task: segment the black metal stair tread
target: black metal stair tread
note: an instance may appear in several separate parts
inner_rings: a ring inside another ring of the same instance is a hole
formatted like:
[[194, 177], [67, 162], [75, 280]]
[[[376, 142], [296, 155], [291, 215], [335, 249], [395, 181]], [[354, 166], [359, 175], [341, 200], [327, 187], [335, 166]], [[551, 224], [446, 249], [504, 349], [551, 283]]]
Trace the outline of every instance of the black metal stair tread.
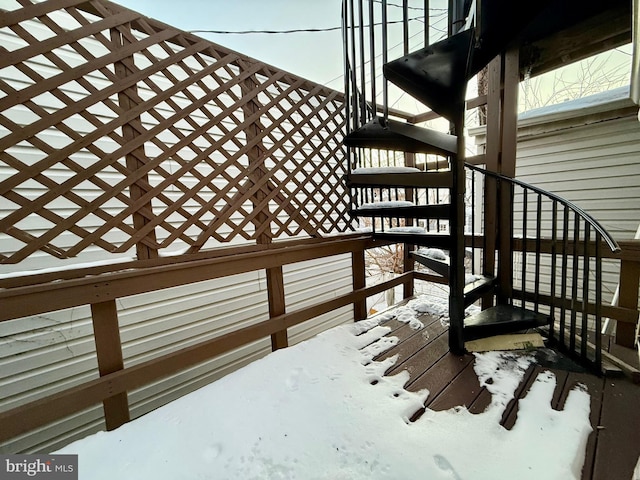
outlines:
[[386, 121], [380, 116], [363, 126], [349, 133], [344, 140], [344, 144], [351, 147], [358, 147], [401, 151], [417, 153], [427, 153], [445, 155], [455, 154], [457, 150], [457, 140], [456, 136], [430, 129], [390, 119]]
[[387, 79], [447, 119], [454, 121], [464, 113], [464, 97], [468, 80], [488, 64], [499, 52], [529, 29], [544, 29], [543, 23], [549, 23], [549, 18], [559, 14], [557, 4], [548, 0], [541, 0], [534, 2], [481, 2], [480, 27], [464, 30], [433, 44], [384, 65], [384, 74]]
[[494, 276], [481, 276], [472, 282], [466, 284], [464, 290], [464, 298], [465, 308], [472, 304], [486, 294], [491, 292], [493, 290], [496, 279]]
[[437, 113], [450, 120], [456, 121], [463, 111], [464, 107], [464, 99], [468, 79], [467, 75], [475, 32], [473, 28], [461, 32], [384, 65], [383, 69], [385, 77], [390, 81], [423, 103]]
[[410, 252], [410, 255], [417, 261], [428, 268], [439, 274], [445, 278], [449, 279], [449, 266], [450, 268], [449, 258], [443, 259], [438, 259], [428, 255], [423, 254], [419, 250], [417, 251]]
[[515, 332], [532, 328], [544, 326], [550, 324], [550, 317], [530, 310], [519, 307], [507, 305], [499, 305], [494, 307], [489, 308], [469, 317], [465, 318], [463, 335], [465, 341], [497, 335]]
[[387, 232], [374, 232], [374, 238], [378, 238], [382, 240], [388, 240], [400, 243], [407, 243], [413, 245], [442, 248], [448, 248], [452, 245], [452, 240], [449, 234], [425, 233], [393, 232], [385, 231]]
[[346, 177], [347, 185], [351, 187], [401, 187], [410, 188], [412, 187], [451, 188], [452, 184], [452, 175], [451, 171], [430, 172], [414, 172], [392, 173], [388, 172], [382, 173], [359, 173], [352, 173]]
[[436, 218], [445, 219], [450, 217], [450, 204], [438, 204], [436, 205], [418, 205], [408, 206], [386, 207], [374, 207], [360, 208], [351, 210], [352, 215], [360, 217], [385, 217], [404, 218], [427, 219]]

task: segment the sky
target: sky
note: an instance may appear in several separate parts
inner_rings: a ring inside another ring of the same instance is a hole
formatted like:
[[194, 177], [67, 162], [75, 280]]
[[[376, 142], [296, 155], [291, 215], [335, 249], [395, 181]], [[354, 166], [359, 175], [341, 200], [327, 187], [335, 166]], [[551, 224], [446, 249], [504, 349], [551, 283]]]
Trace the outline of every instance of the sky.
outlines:
[[[243, 30], [279, 30], [340, 27], [341, 23], [341, 0], [179, 0], [115, 0], [118, 4], [186, 31], [201, 30], [219, 30], [234, 31]], [[198, 35], [251, 57], [322, 84], [341, 90], [343, 81], [342, 38], [340, 29], [328, 32], [281, 34], [256, 34], [246, 35], [198, 33]]]
[[[386, 336], [390, 329], [377, 323], [389, 314], [357, 323], [339, 326], [297, 345], [277, 351], [221, 379], [110, 432], [102, 432], [72, 443], [55, 454], [78, 454], [80, 479], [131, 479], [142, 480], [211, 479], [398, 480], [444, 480], [579, 479], [588, 435], [593, 431], [589, 421], [590, 396], [579, 386], [571, 391], [561, 411], [550, 407], [557, 379], [550, 371], [540, 372], [526, 398], [519, 400], [517, 424], [509, 431], [498, 424], [533, 358], [530, 354], [510, 352], [488, 352], [476, 355], [474, 369], [479, 381], [493, 396], [485, 412], [472, 415], [463, 405], [439, 412], [428, 409], [415, 423], [408, 420], [428, 399], [429, 391], [410, 392], [402, 388], [410, 376], [406, 371], [394, 376], [383, 375], [397, 360], [397, 355], [375, 362], [375, 356], [397, 344], [397, 337]], [[396, 318], [411, 324], [416, 314], [429, 308], [428, 296], [413, 302], [414, 316], [404, 309]]]
[[[181, 0], [178, 4], [172, 0], [117, 0], [116, 3], [187, 31], [210, 30], [242, 31], [247, 30], [280, 30], [340, 27], [341, 21], [341, 0]], [[343, 66], [342, 35], [340, 29], [326, 32], [282, 34], [220, 34], [197, 32], [200, 36], [254, 58], [316, 82], [339, 90], [343, 90]], [[545, 105], [558, 103], [628, 84], [630, 70], [631, 48], [627, 46], [601, 55], [595, 60], [572, 65], [558, 72], [554, 72], [523, 82], [519, 110], [523, 111]], [[412, 99], [401, 96], [400, 103], [394, 106], [410, 111], [425, 111]], [[436, 38], [444, 27], [436, 8], [432, 35]], [[475, 83], [467, 95], [475, 97]], [[431, 1], [431, 8], [441, 6], [438, 1]], [[390, 7], [391, 15], [396, 9]]]

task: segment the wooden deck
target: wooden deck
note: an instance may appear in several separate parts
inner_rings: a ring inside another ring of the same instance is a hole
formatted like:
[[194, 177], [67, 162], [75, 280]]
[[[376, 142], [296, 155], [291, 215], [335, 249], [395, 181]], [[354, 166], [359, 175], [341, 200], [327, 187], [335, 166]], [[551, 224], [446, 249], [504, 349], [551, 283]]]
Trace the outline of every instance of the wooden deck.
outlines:
[[[624, 376], [608, 377], [593, 375], [562, 355], [553, 356], [553, 362], [545, 360], [548, 356], [541, 350], [535, 357], [540, 357], [538, 363], [529, 368], [516, 392], [517, 398], [523, 398], [540, 371], [549, 370], [556, 374], [557, 383], [551, 406], [561, 411], [568, 393], [578, 383], [585, 384], [591, 397], [591, 420], [593, 431], [589, 438], [582, 476], [583, 480], [631, 480], [636, 463], [640, 455], [640, 387]], [[419, 330], [413, 330], [406, 324], [393, 319], [382, 324], [393, 329], [388, 335], [398, 337], [399, 343], [379, 356], [377, 361], [398, 354], [398, 360], [386, 375], [392, 375], [404, 370], [409, 371], [410, 379], [405, 388], [410, 391], [417, 391], [425, 388], [431, 391], [425, 406], [433, 410], [445, 410], [455, 406], [464, 405], [473, 413], [481, 413], [489, 404], [492, 396], [485, 388], [480, 386], [473, 367], [474, 355], [455, 356], [449, 352], [447, 330], [438, 319], [424, 315], [420, 318], [425, 326]], [[517, 419], [517, 403], [514, 399], [506, 409], [501, 422], [509, 430]], [[421, 415], [420, 411], [413, 416], [414, 421]]]

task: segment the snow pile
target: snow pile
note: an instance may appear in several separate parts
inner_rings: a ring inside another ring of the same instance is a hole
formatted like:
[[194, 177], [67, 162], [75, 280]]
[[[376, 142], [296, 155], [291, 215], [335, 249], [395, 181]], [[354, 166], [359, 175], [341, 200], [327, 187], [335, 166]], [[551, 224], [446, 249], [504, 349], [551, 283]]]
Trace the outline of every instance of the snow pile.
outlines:
[[489, 409], [496, 409], [496, 413], [502, 414], [509, 401], [513, 399], [513, 394], [518, 386], [520, 380], [523, 376], [530, 364], [534, 362], [534, 357], [530, 355], [521, 354], [513, 352], [486, 352], [481, 354], [475, 353], [476, 361], [474, 365], [474, 369], [478, 378], [480, 386], [486, 387], [488, 391], [492, 394], [492, 402]]
[[450, 259], [443, 250], [436, 248], [418, 248], [418, 253], [434, 260], [447, 261]]
[[388, 166], [384, 167], [366, 167], [354, 169], [351, 174], [369, 174], [392, 173], [419, 173], [422, 171], [417, 168], [413, 167], [393, 166]]
[[397, 233], [423, 234], [427, 233], [425, 229], [421, 227], [415, 226], [401, 226], [397, 227], [394, 227], [387, 230], [388, 232]]
[[530, 394], [521, 402], [516, 427], [508, 432], [497, 421], [531, 357], [516, 358], [500, 354], [476, 356], [476, 366], [482, 381], [490, 387], [495, 400], [485, 413], [473, 415], [463, 406], [440, 412], [428, 410], [413, 424], [407, 420], [424, 405], [428, 391], [413, 393], [404, 390], [408, 372], [385, 378], [384, 372], [395, 363], [396, 356], [377, 363], [371, 359], [398, 341], [384, 336], [389, 329], [377, 325], [378, 319], [334, 328], [306, 342], [279, 351], [111, 432], [94, 434], [55, 453], [78, 454], [80, 479], [174, 480], [179, 479], [315, 479], [348, 480], [404, 479], [578, 479], [589, 425], [589, 396], [579, 389], [570, 393], [564, 411], [553, 411], [550, 406], [555, 381], [550, 373], [539, 376]]
[[[414, 329], [420, 329], [425, 325], [417, 318], [423, 314], [431, 315], [439, 318], [443, 325], [449, 325], [449, 302], [448, 298], [429, 295], [421, 295], [411, 300], [404, 306], [400, 306], [381, 314], [380, 317], [383, 320], [395, 319], [402, 322], [407, 323]], [[481, 309], [473, 304], [465, 309], [465, 317], [479, 312]]]
[[481, 275], [471, 274], [467, 274], [469, 273], [465, 274], [465, 285], [467, 285], [483, 278]]
[[408, 201], [379, 201], [381, 202], [366, 203], [360, 206], [360, 209], [389, 208], [412, 207], [416, 205], [412, 202]]

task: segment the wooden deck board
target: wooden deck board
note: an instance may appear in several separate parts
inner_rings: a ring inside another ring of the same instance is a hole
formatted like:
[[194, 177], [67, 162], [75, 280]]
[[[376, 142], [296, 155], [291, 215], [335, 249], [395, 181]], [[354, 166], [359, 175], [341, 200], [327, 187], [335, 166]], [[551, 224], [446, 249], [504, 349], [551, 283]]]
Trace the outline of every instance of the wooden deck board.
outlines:
[[518, 399], [523, 398], [529, 390], [539, 371], [538, 367], [534, 365], [528, 368], [523, 377], [521, 384], [516, 389], [514, 393], [514, 399], [511, 400], [506, 407], [502, 417], [501, 423], [505, 428], [510, 429], [513, 427], [517, 419], [517, 413]]
[[427, 407], [433, 410], [438, 411], [447, 410], [457, 406], [463, 406], [467, 407], [473, 404], [479, 396], [482, 389], [479, 383], [478, 378], [473, 367], [473, 360], [471, 357], [466, 365], [437, 396], [431, 397], [431, 401], [427, 403]]
[[[626, 378], [608, 378], [594, 375], [573, 366], [570, 360], [558, 357], [557, 361], [532, 365], [525, 373], [522, 381], [515, 392], [515, 398], [507, 405], [501, 422], [505, 428], [511, 429], [517, 420], [518, 400], [525, 397], [539, 373], [549, 370], [556, 375], [556, 386], [551, 402], [552, 409], [563, 410], [568, 394], [578, 385], [585, 386], [591, 398], [590, 419], [593, 429], [586, 446], [582, 480], [607, 480], [612, 479], [631, 480], [633, 471], [640, 454], [640, 387]], [[449, 352], [447, 329], [432, 317], [424, 315], [420, 318], [425, 326], [419, 330], [414, 330], [406, 325], [389, 324], [393, 330], [389, 335], [397, 336], [399, 341], [392, 349], [380, 355], [378, 360], [398, 354], [398, 360], [385, 374], [392, 375], [404, 370], [409, 373], [409, 380], [405, 387], [409, 391], [429, 390], [425, 407], [434, 410], [443, 410], [463, 405], [472, 413], [482, 413], [491, 403], [491, 393], [485, 388], [480, 386], [474, 368], [474, 355], [455, 356]], [[411, 420], [416, 420], [423, 414], [424, 410], [415, 413]]]
[[567, 377], [567, 381], [560, 400], [560, 408], [563, 408], [567, 397], [570, 391], [578, 385], [582, 385], [586, 387], [591, 399], [590, 408], [590, 419], [593, 430], [589, 436], [585, 453], [585, 460], [582, 473], [582, 480], [587, 480], [592, 478], [593, 472], [593, 463], [595, 458], [596, 444], [598, 432], [597, 428], [600, 418], [602, 403], [602, 397], [604, 385], [604, 378], [584, 373], [570, 372]]
[[640, 387], [623, 378], [605, 379], [603, 392], [602, 407], [597, 433], [597, 440], [592, 479], [631, 479], [634, 468], [640, 454]]

